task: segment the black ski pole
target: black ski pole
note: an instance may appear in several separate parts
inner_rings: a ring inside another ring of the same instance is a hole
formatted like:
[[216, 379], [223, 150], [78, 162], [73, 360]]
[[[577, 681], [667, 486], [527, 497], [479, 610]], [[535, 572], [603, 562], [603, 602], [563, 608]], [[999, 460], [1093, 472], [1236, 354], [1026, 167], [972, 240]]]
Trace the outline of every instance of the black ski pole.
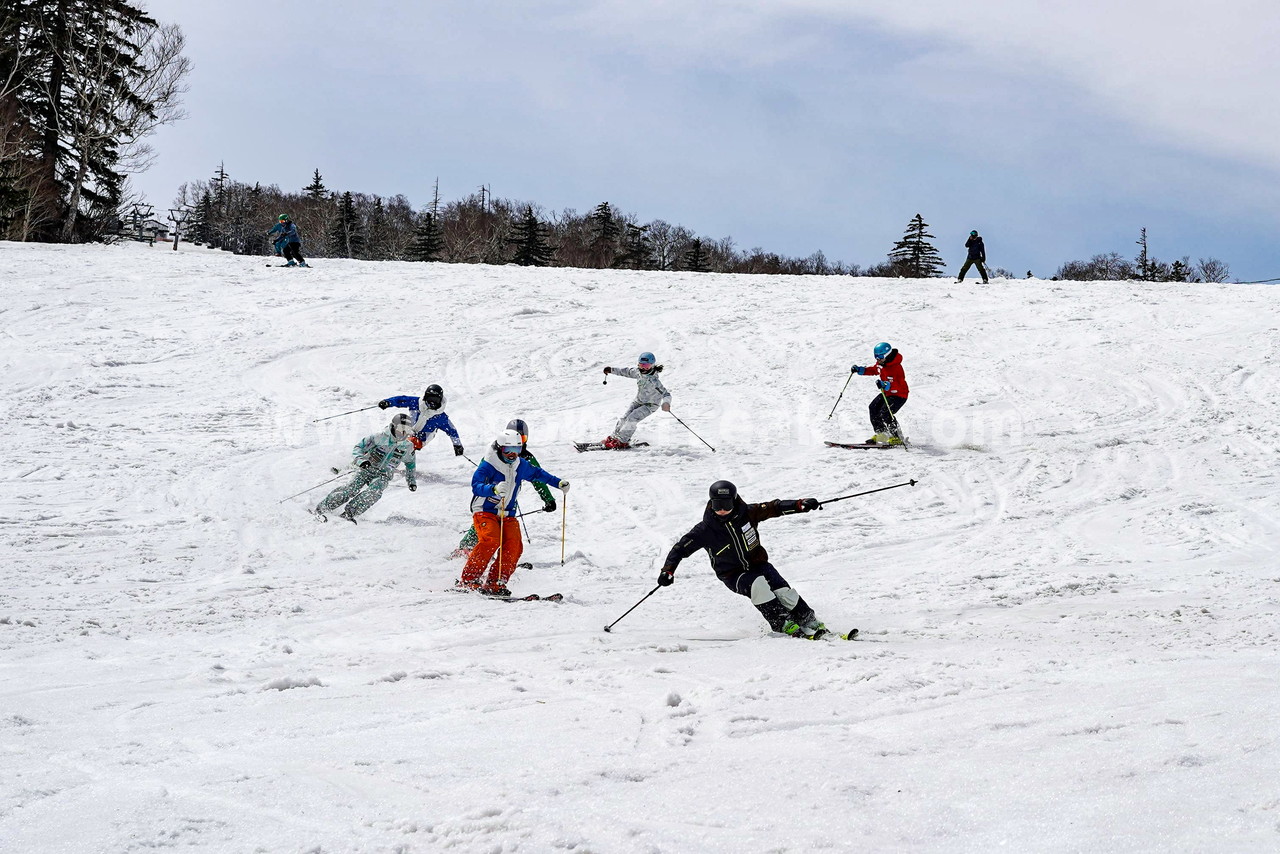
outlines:
[[378, 408], [377, 404], [367, 407], [317, 419], [314, 419], [312, 423], [315, 423], [329, 420], [347, 415], [369, 410], [371, 409]]
[[916, 485], [917, 481], [913, 479], [909, 481], [889, 486], [865, 491], [849, 495], [819, 501], [819, 508], [826, 504], [845, 500], [850, 498], [862, 496], [905, 486], [912, 486]]
[[293, 498], [297, 497], [336, 480], [346, 476], [347, 472], [343, 472], [335, 477], [297, 493], [279, 501], [278, 503], [283, 503]]
[[851, 370], [849, 375], [831, 411], [828, 416], [828, 420], [832, 417], [839, 403], [853, 376], [853, 371]]
[[660, 589], [662, 585], [656, 585], [653, 589], [634, 605], [613, 622], [604, 627], [604, 632], [610, 632], [613, 626], [622, 620], [626, 616], [634, 610], [648, 598]]
[[477, 466], [477, 464], [468, 456], [464, 454], [461, 456], [468, 461], [473, 467]]
[[667, 410], [676, 420], [705, 445], [714, 452], [717, 450], [709, 444], [686, 424], [673, 412]]

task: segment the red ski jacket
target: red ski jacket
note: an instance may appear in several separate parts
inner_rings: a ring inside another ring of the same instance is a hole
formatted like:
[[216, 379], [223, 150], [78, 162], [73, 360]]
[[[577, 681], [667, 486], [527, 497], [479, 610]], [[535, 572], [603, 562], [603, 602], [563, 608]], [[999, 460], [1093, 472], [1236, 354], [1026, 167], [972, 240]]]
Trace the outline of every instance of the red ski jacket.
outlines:
[[889, 388], [885, 390], [885, 394], [905, 399], [908, 397], [909, 391], [902, 364], [902, 358], [897, 350], [893, 349], [884, 360], [882, 364], [866, 367], [864, 375], [877, 376], [889, 383]]

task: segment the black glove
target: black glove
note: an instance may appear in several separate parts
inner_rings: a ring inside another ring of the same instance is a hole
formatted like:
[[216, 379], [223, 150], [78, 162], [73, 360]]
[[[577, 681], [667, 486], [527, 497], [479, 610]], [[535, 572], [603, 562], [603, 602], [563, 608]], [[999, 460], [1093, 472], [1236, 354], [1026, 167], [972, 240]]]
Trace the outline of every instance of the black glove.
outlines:
[[390, 407], [389, 401], [384, 399], [378, 402], [378, 407], [384, 410]]
[[464, 447], [459, 444], [453, 445], [455, 456], [462, 456], [464, 452]]
[[797, 507], [800, 512], [808, 512], [814, 510], [819, 509], [820, 504], [816, 498], [805, 498], [797, 501]]
[[370, 468], [371, 464], [372, 463], [368, 460], [360, 462], [359, 467], [362, 469], [366, 469]]
[[557, 509], [557, 505], [554, 499], [549, 499], [551, 500], [546, 501], [543, 508], [544, 512], [553, 512]]
[[607, 366], [603, 368], [603, 373], [606, 374], [611, 374], [612, 370], [610, 369], [612, 368]]
[[414, 483], [410, 482], [409, 484], [408, 482], [408, 488], [411, 492], [416, 491], [417, 487], [416, 483]]
[[670, 565], [664, 565], [660, 571], [657, 581], [658, 586], [669, 586], [674, 583], [674, 577], [675, 567]]

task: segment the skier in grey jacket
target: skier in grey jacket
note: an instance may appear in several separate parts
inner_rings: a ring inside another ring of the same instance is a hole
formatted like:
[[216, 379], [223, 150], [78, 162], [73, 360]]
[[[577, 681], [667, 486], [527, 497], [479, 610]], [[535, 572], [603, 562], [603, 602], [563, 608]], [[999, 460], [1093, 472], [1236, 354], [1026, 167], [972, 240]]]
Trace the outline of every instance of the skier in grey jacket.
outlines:
[[412, 432], [413, 420], [408, 414], [398, 414], [393, 419], [387, 429], [364, 438], [353, 449], [353, 464], [358, 469], [351, 480], [329, 493], [313, 511], [322, 521], [326, 520], [326, 514], [344, 504], [340, 517], [352, 522], [379, 500], [402, 461], [405, 466], [405, 478], [410, 491], [416, 491], [416, 450], [422, 447], [421, 442]]
[[605, 367], [602, 372], [638, 380], [637, 394], [626, 412], [618, 421], [612, 434], [604, 440], [603, 445], [610, 449], [625, 449], [629, 447], [631, 439], [639, 423], [660, 408], [664, 411], [670, 411], [671, 395], [661, 382], [658, 376], [664, 366], [655, 364], [656, 359], [653, 353], [646, 352], [639, 355], [637, 368], [621, 367]]

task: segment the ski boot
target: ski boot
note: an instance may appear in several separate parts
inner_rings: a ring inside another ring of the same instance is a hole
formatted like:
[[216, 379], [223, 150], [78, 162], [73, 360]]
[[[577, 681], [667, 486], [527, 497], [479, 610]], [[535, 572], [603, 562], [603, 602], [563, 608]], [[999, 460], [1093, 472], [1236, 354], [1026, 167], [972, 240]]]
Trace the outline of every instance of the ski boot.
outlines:
[[630, 447], [629, 443], [623, 442], [611, 435], [602, 442], [605, 449], [626, 449]]
[[305, 261], [300, 261], [297, 266], [302, 267], [309, 267], [310, 265], [304, 260]]
[[478, 581], [470, 581], [459, 578], [454, 582], [454, 589], [461, 592], [475, 592], [479, 590], [480, 586]]
[[349, 521], [353, 524], [357, 524], [355, 517], [350, 514], [349, 511], [344, 510], [343, 512], [339, 514], [339, 518]]
[[483, 595], [498, 598], [510, 598], [512, 593], [506, 585], [501, 583], [487, 583], [477, 589]]
[[296, 262], [292, 260], [290, 260], [284, 265], [282, 266], [289, 267], [293, 267], [298, 266]]

